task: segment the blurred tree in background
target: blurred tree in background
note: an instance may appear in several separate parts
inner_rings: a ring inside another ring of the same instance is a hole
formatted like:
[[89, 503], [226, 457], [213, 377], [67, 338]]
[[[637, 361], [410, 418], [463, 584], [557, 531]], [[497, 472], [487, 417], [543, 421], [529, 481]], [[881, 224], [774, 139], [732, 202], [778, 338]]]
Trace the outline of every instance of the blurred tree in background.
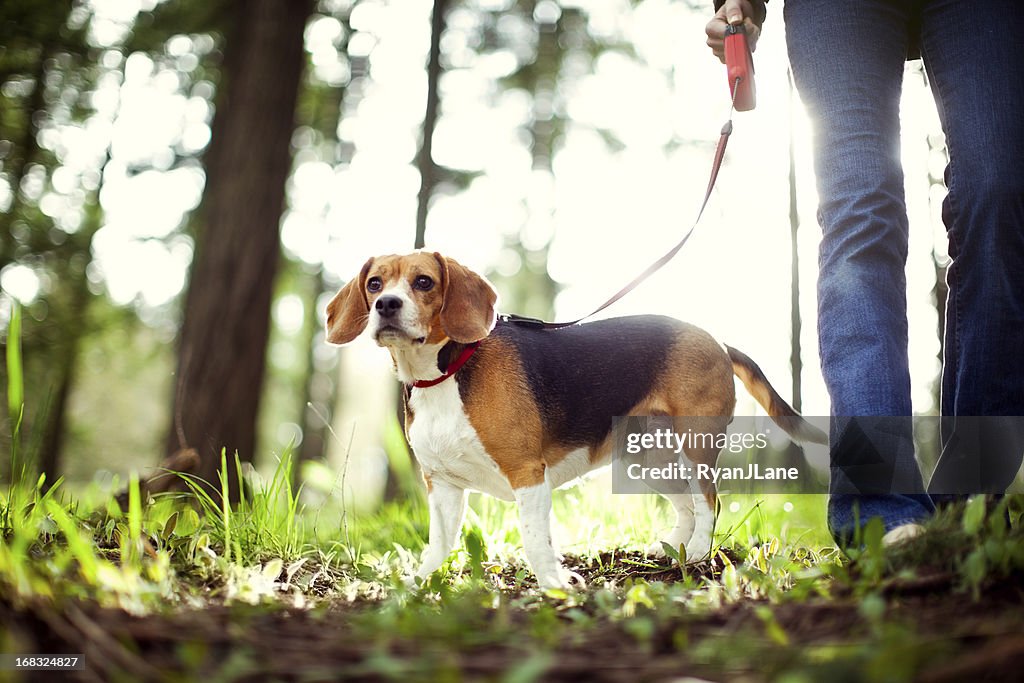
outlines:
[[[133, 311], [103, 297], [104, 272], [93, 259], [93, 238], [109, 219], [101, 202], [113, 151], [119, 143], [117, 117], [129, 104], [123, 100], [127, 55], [147, 54], [134, 71], [173, 78], [172, 90], [191, 97], [188, 104], [216, 101], [220, 133], [205, 159], [204, 210], [171, 234], [181, 235], [190, 252], [193, 236], [199, 234], [192, 288], [180, 337], [183, 374], [175, 396], [188, 404], [174, 409], [184, 438], [206, 446], [212, 463], [221, 446], [238, 447], [243, 458], [251, 458], [269, 324], [270, 301], [279, 254], [278, 226], [289, 172], [295, 105], [303, 63], [303, 32], [311, 7], [301, 3], [173, 2], [115, 6], [70, 1], [57, 3], [8, 2], [0, 10], [0, 160], [3, 164], [0, 179], [0, 271], [4, 292], [29, 304], [24, 336], [29, 395], [24, 433], [38, 467], [56, 478], [62, 446], [79, 431], [68, 424], [68, 408], [83, 343], [89, 344], [89, 371], [107, 365], [107, 353], [131, 354], [123, 336], [149, 338], [133, 313], [147, 319], [142, 327], [175, 326], [173, 309], [159, 314], [137, 297]], [[180, 136], [151, 156], [122, 144], [112, 169], [122, 180], [194, 168], [209, 139], [189, 143]], [[131, 392], [130, 387], [108, 385], [89, 402], [119, 408], [115, 392]], [[109, 450], [95, 459], [123, 461], [125, 454], [115, 452], [116, 435], [103, 437]], [[155, 453], [129, 455], [134, 467], [154, 463]], [[147, 416], [121, 412], [122, 429]], [[166, 383], [142, 389], [166, 397]], [[225, 35], [237, 46], [223, 60]]]
[[[23, 341], [29, 364], [28, 375], [36, 400], [26, 408], [26, 432], [35, 469], [49, 472], [51, 483], [60, 469], [60, 457], [68, 432], [67, 407], [83, 340], [104, 316], [116, 315], [110, 310], [90, 312], [95, 292], [87, 279], [92, 238], [100, 225], [98, 195], [111, 144], [110, 128], [116, 109], [94, 99], [96, 92], [117, 78], [114, 55], [96, 51], [86, 40], [87, 12], [71, 1], [44, 3], [15, 0], [4, 4], [0, 20], [0, 190], [0, 283], [30, 302]], [[73, 145], [74, 134], [83, 129], [92, 130], [92, 145]]]
[[[224, 62], [211, 132], [211, 145], [205, 156], [206, 185], [196, 230], [196, 250], [179, 339], [178, 376], [173, 415], [181, 433], [172, 435], [168, 452], [191, 445], [198, 449], [201, 460], [200, 477], [216, 483], [222, 449], [250, 461], [256, 449], [256, 426], [265, 368], [272, 296], [280, 256], [279, 225], [285, 202], [285, 184], [291, 168], [291, 143], [301, 76], [304, 67], [303, 34], [313, 3], [304, 1], [257, 0], [225, 2]], [[228, 468], [232, 480], [236, 469]]]

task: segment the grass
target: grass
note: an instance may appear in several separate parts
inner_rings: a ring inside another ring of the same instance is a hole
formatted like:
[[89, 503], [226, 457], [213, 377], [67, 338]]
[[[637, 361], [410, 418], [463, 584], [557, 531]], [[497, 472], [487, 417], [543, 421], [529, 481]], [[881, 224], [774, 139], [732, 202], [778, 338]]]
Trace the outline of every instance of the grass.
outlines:
[[[219, 476], [226, 483], [229, 468], [249, 483], [236, 507], [188, 477], [186, 493], [146, 500], [136, 476], [130, 478], [119, 504], [109, 491], [93, 487], [72, 496], [61, 482], [28, 481], [21, 466], [0, 502], [0, 652], [82, 652], [95, 680], [331, 680], [341, 677], [374, 680], [666, 680], [688, 675], [714, 679], [740, 677], [752, 680], [956, 680], [1013, 669], [1022, 659], [1024, 548], [1020, 502], [1011, 496], [995, 503], [980, 497], [934, 518], [925, 537], [896, 550], [883, 548], [881, 526], [868, 524], [857, 548], [841, 555], [825, 531], [823, 495], [723, 497], [711, 558], [681, 567], [670, 559], [647, 558], [640, 550], [669, 524], [667, 508], [654, 496], [613, 495], [606, 479], [555, 493], [555, 529], [568, 565], [587, 579], [585, 591], [539, 591], [524, 562], [514, 506], [474, 493], [459, 547], [420, 591], [404, 587], [427, 537], [428, 520], [422, 492], [363, 515], [348, 511], [337, 493], [310, 507], [294, 487], [291, 454], [283, 453], [268, 477], [244, 472], [238, 460], [222, 452]], [[17, 383], [20, 354], [8, 344], [8, 382]], [[8, 406], [17, 444], [20, 406]]]
[[[868, 527], [862, 549], [842, 557], [822, 533], [823, 499], [815, 495], [724, 500], [713, 560], [681, 568], [669, 561], [646, 558], [639, 551], [660, 525], [665, 511], [653, 496], [612, 496], [599, 481], [557, 494], [554, 505], [567, 562], [589, 581], [586, 591], [538, 591], [524, 562], [512, 506], [474, 495], [460, 547], [422, 591], [405, 590], [400, 579], [412, 570], [426, 537], [427, 519], [422, 499], [386, 505], [375, 513], [350, 516], [347, 542], [336, 524], [338, 499], [307, 509], [291, 486], [291, 458], [285, 453], [270, 478], [250, 480], [251, 490], [235, 508], [224, 507], [201, 487], [144, 504], [136, 479], [129, 480], [126, 510], [96, 489], [73, 499], [58, 484], [45, 491], [40, 481], [1, 499], [4, 543], [0, 543], [0, 584], [7, 610], [64, 624], [70, 605], [93, 605], [90, 619], [122, 639], [135, 637], [114, 614], [144, 615], [171, 624], [189, 614], [206, 615], [189, 627], [192, 656], [176, 651], [160, 670], [199, 673], [213, 668], [226, 680], [246, 679], [234, 666], [264, 669], [263, 648], [231, 642], [241, 658], [228, 667], [203, 646], [208, 620], [226, 619], [247, 634], [265, 619], [284, 619], [277, 628], [296, 628], [296, 610], [331, 627], [312, 626], [301, 642], [314, 649], [332, 630], [356, 639], [358, 662], [334, 662], [352, 672], [418, 680], [462, 679], [466, 657], [484, 657], [480, 666], [509, 680], [533, 680], [540, 675], [567, 676], [554, 654], [568, 648], [583, 660], [592, 645], [594, 667], [615, 665], [604, 656], [616, 651], [632, 666], [657, 668], [677, 660], [705, 674], [733, 672], [803, 681], [844, 671], [855, 679], [884, 669], [883, 679], [907, 681], [964, 646], [966, 636], [937, 635], [933, 625], [919, 623], [922, 612], [906, 612], [901, 603], [923, 587], [982, 610], [993, 588], [1023, 576], [1024, 552], [1019, 526], [1007, 527], [1005, 511], [1017, 520], [1021, 512], [1007, 498], [988, 514], [983, 499], [936, 519], [924, 543], [891, 553], [881, 546], [879, 530]], [[238, 465], [224, 456], [221, 470]]]
[[[279, 591], [263, 585], [268, 577], [275, 581], [298, 563], [337, 579], [337, 593], [351, 593], [349, 583], [379, 582], [395, 590], [397, 577], [409, 571], [425, 542], [428, 521], [423, 499], [386, 505], [377, 513], [352, 518], [350, 540], [344, 541], [335, 527], [333, 537], [325, 537], [320, 522], [340, 517], [340, 501], [332, 500], [313, 510], [301, 506], [299, 492], [292, 489], [291, 456], [285, 453], [270, 478], [251, 482], [250, 492], [233, 509], [190, 478], [188, 495], [166, 495], [144, 505], [137, 478], [128, 481], [127, 507], [123, 511], [108, 494], [95, 488], [74, 499], [66, 495], [60, 482], [44, 491], [43, 477], [32, 486], [18, 485], [0, 500], [5, 543], [0, 546], [0, 580], [16, 588], [17, 595], [55, 597], [59, 586], [73, 597], [88, 597], [108, 606], [147, 607], [140, 596], [152, 596], [154, 608], [166, 605], [167, 598], [189, 604], [193, 580], [199, 579], [206, 600], [273, 598]], [[577, 557], [591, 557], [610, 547], [636, 552], [667, 523], [667, 510], [652, 496], [613, 496], [597, 481], [582, 487], [557, 493], [554, 506], [565, 553]], [[473, 495], [461, 547], [441, 572], [457, 585], [483, 579], [476, 565], [518, 565], [524, 570], [514, 506], [486, 497]], [[821, 501], [797, 508], [780, 501], [726, 502], [716, 541], [733, 549], [761, 548], [765, 528], [781, 528], [781, 535], [772, 535], [772, 556], [787, 548], [789, 535], [805, 549]], [[246, 588], [236, 584], [247, 577], [257, 584]], [[595, 573], [616, 570], [615, 560]], [[229, 459], [222, 454], [222, 475], [226, 475]], [[820, 557], [828, 554], [826, 544], [815, 549]]]

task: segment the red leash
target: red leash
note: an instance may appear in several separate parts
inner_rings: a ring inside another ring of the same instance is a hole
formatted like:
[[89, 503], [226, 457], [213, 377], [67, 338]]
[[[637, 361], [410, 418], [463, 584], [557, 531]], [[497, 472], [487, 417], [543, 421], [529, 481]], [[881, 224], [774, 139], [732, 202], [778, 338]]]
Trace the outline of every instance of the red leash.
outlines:
[[617, 292], [591, 312], [575, 320], [564, 322], [552, 322], [511, 314], [501, 315], [502, 319], [509, 322], [548, 329], [559, 329], [577, 324], [599, 313], [622, 298], [675, 257], [691, 237], [705, 210], [715, 186], [724, 157], [729, 138], [733, 131], [732, 112], [752, 110], [755, 105], [755, 95], [752, 58], [743, 25], [729, 26], [726, 33], [725, 46], [726, 63], [732, 100], [728, 122], [722, 128], [713, 159], [710, 177], [704, 197], [694, 223], [673, 247]]

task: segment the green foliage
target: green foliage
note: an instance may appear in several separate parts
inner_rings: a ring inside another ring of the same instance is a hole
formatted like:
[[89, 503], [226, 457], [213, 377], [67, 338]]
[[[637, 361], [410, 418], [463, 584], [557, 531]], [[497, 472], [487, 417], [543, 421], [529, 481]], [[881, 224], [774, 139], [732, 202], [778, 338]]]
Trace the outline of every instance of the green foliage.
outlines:
[[989, 500], [984, 496], [978, 496], [969, 501], [963, 512], [962, 524], [965, 534], [977, 544], [959, 564], [959, 572], [963, 583], [977, 600], [984, 588], [988, 585], [1024, 572], [1024, 546], [1017, 535], [1012, 533], [1008, 521], [1011, 498], [1004, 497], [988, 509]]
[[[165, 496], [144, 505], [136, 480], [128, 481], [127, 512], [101, 496], [79, 503], [62, 494], [59, 482], [49, 490], [22, 487], [19, 507], [11, 508], [0, 549], [0, 586], [18, 601], [87, 598], [140, 613], [160, 612], [176, 605], [259, 604], [259, 612], [237, 611], [236, 623], [290, 609], [320, 605], [346, 610], [345, 635], [365, 649], [361, 672], [413, 678], [461, 677], [457, 653], [504, 652], [513, 644], [526, 650], [507, 659], [506, 680], [534, 680], [556, 669], [561, 653], [612, 637], [618, 650], [650, 663], [667, 654], [708, 671], [743, 671], [774, 679], [909, 680], [959, 650], [959, 645], [941, 642], [898, 599], [901, 584], [918, 580], [902, 561], [914, 555], [914, 565], [927, 573], [936, 559], [927, 548], [886, 549], [875, 529], [865, 529], [863, 553], [844, 561], [834, 547], [810, 546], [769, 530], [777, 513], [771, 501], [751, 500], [730, 514], [716, 540], [719, 574], [667, 572], [664, 582], [641, 579], [645, 563], [610, 559], [586, 566], [587, 590], [537, 591], [523, 562], [517, 539], [492, 527], [512, 522], [508, 507], [474, 500], [461, 547], [425, 585], [409, 591], [400, 580], [413, 566], [427, 523], [420, 504], [387, 506], [381, 513], [354, 517], [352, 535], [359, 549], [318, 537], [313, 524], [331, 511], [304, 509], [291, 487], [290, 458], [287, 454], [267, 481], [243, 472], [249, 487], [236, 508], [222, 506], [220, 496], [194, 483], [186, 498]], [[979, 520], [973, 504], [935, 523], [960, 529], [959, 537], [942, 539], [942, 561], [949, 562], [951, 589], [940, 600], [980, 600], [993, 582], [1024, 573], [1020, 530], [1005, 524], [1007, 501], [1001, 501]], [[575, 510], [581, 529], [609, 511], [585, 505]], [[820, 632], [808, 640], [807, 619], [820, 620]], [[222, 477], [233, 466], [226, 454], [221, 463]], [[566, 505], [570, 496], [558, 496], [555, 509]]]
[[17, 488], [24, 476], [24, 466], [19, 459], [21, 426], [24, 408], [24, 389], [23, 368], [21, 352], [21, 307], [14, 302], [7, 331], [6, 352], [8, 414], [11, 431], [11, 443], [10, 474], [13, 488]]
[[[304, 542], [304, 526], [306, 518], [300, 514], [299, 494], [292, 487], [292, 458], [289, 452], [280, 459], [269, 481], [264, 481], [254, 474], [248, 478], [244, 476], [241, 462], [236, 453], [230, 466], [226, 451], [222, 450], [219, 477], [221, 484], [219, 491], [213, 492], [200, 480], [190, 475], [181, 475], [192, 494], [191, 498], [203, 513], [203, 531], [209, 535], [207, 547], [217, 547], [227, 563], [238, 564], [275, 557], [290, 560], [298, 559]], [[228, 501], [228, 466], [235, 468], [239, 481], [247, 483], [241, 487], [240, 499], [234, 507]]]
[[[119, 514], [110, 518], [95, 516], [87, 520], [80, 518], [76, 502], [62, 500], [59, 481], [45, 493], [42, 476], [34, 487], [22, 486], [3, 502], [5, 509], [4, 543], [0, 544], [0, 584], [13, 590], [13, 595], [21, 601], [40, 597], [53, 599], [86, 598], [136, 611], [154, 607], [158, 599], [171, 593], [174, 589], [167, 571], [169, 557], [166, 550], [153, 548], [144, 536], [131, 536], [136, 521]], [[149, 546], [149, 554], [135, 553], [130, 548], [140, 543]], [[112, 542], [119, 537], [120, 545]]]
[[6, 362], [8, 382], [7, 389], [9, 415], [12, 423], [12, 429], [17, 430], [23, 409], [24, 384], [21, 351], [21, 307], [15, 303], [12, 307], [11, 316], [7, 331], [6, 350]]
[[191, 34], [216, 33], [223, 34], [230, 23], [230, 3], [204, 0], [176, 0], [172, 2], [160, 2], [152, 10], [143, 12], [135, 23], [133, 30], [125, 46], [128, 51], [141, 51], [156, 52], [161, 50], [169, 36], [177, 34]]
[[977, 536], [982, 529], [986, 518], [986, 500], [984, 496], [976, 496], [968, 501], [963, 513], [962, 525], [964, 532], [971, 536]]

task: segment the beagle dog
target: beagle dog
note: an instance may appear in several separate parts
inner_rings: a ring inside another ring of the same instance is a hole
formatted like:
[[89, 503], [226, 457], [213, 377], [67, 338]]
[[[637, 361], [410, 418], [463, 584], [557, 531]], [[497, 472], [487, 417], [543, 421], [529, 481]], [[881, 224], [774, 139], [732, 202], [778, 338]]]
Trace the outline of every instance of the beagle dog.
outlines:
[[[562, 565], [552, 543], [550, 524], [552, 490], [610, 462], [613, 417], [635, 415], [708, 416], [723, 435], [735, 408], [734, 373], [776, 422], [797, 441], [826, 442], [825, 435], [800, 417], [774, 390], [756, 364], [740, 352], [720, 344], [702, 329], [671, 318], [651, 315], [614, 318], [549, 330], [495, 318], [496, 291], [481, 275], [436, 252], [371, 257], [327, 306], [327, 341], [341, 346], [365, 332], [391, 353], [397, 376], [406, 385], [405, 429], [426, 483], [430, 516], [429, 537], [416, 578], [423, 579], [439, 568], [458, 542], [468, 489], [517, 503], [525, 553], [541, 587], [567, 587], [571, 574]], [[664, 493], [678, 516], [665, 541], [673, 547], [685, 546], [686, 557], [696, 561], [710, 552], [716, 507], [715, 486], [709, 481], [689, 493]], [[685, 455], [693, 463], [716, 464], [717, 447], [689, 448]], [[649, 551], [663, 553], [660, 542]]]

